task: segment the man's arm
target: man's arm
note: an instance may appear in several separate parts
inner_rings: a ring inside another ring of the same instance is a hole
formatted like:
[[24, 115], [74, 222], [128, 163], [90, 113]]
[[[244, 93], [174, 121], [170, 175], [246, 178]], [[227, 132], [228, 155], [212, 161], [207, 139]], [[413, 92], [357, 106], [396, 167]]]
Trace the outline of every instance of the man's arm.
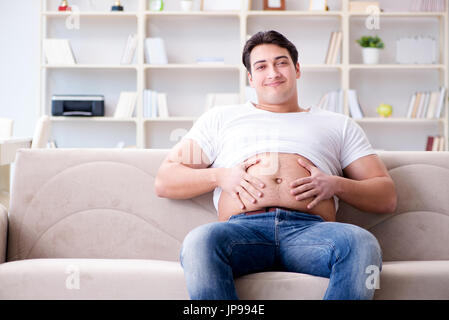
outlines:
[[292, 183], [292, 194], [295, 195], [297, 200], [302, 200], [314, 196], [315, 198], [308, 206], [309, 210], [316, 205], [319, 201], [331, 198], [334, 194], [342, 200], [355, 207], [363, 211], [379, 213], [391, 213], [395, 211], [397, 203], [397, 198], [394, 183], [384, 165], [377, 155], [369, 155], [359, 158], [343, 169], [344, 177], [328, 175], [324, 173], [317, 168], [304, 162], [300, 158], [298, 161], [301, 165], [311, 172], [311, 176], [298, 179]]
[[208, 168], [210, 165], [210, 161], [201, 148], [194, 140], [188, 139], [184, 139], [172, 149], [164, 160], [158, 171], [155, 181], [155, 191], [157, 196], [174, 199], [188, 199], [211, 191], [218, 187], [222, 188], [223, 191], [229, 193], [240, 205], [243, 210], [245, 207], [242, 198], [253, 203], [257, 202], [257, 198], [264, 194], [258, 188], [264, 188], [263, 182], [256, 178], [250, 175], [246, 172], [249, 167], [257, 163], [261, 159], [256, 159], [249, 161], [245, 161], [232, 168]]
[[217, 176], [221, 168], [208, 168], [210, 165], [210, 161], [195, 141], [188, 139], [184, 139], [173, 147], [163, 162], [157, 173], [155, 181], [155, 191], [157, 196], [174, 199], [188, 199], [214, 190], [217, 185], [218, 178]]
[[334, 176], [337, 181], [335, 193], [339, 198], [351, 205], [363, 211], [381, 213], [391, 213], [395, 211], [397, 204], [397, 198], [394, 183], [384, 165], [377, 155], [370, 155], [360, 158], [349, 165], [343, 170], [345, 177]]

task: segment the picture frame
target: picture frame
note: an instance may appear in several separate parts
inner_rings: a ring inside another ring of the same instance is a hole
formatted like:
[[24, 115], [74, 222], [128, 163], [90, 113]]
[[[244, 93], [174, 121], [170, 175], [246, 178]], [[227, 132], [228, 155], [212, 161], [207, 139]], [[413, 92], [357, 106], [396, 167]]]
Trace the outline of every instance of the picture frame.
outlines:
[[312, 11], [327, 11], [327, 0], [310, 0], [309, 5], [309, 10]]
[[243, 9], [248, 10], [250, 10], [251, 6], [251, 1], [253, 0], [243, 0], [245, 1], [239, 0], [201, 0], [200, 9], [202, 11], [238, 11], [242, 10], [242, 2], [243, 4]]
[[285, 0], [264, 0], [263, 9], [264, 10], [285, 10]]

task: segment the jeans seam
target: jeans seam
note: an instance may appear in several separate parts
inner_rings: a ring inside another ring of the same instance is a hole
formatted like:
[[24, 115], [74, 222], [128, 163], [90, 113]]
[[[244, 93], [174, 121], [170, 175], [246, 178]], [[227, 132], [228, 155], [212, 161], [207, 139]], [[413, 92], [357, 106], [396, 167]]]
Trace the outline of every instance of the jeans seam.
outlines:
[[260, 245], [273, 246], [273, 244], [272, 243], [258, 242], [233, 242], [229, 244], [227, 249], [228, 255], [229, 256], [233, 255], [232, 254], [233, 248], [235, 245]]

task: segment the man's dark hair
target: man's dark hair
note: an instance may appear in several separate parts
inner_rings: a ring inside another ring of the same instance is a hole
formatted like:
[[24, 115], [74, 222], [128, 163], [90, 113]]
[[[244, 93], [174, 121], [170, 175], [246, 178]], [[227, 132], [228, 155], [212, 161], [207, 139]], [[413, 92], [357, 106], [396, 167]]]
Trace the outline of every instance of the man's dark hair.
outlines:
[[262, 31], [257, 33], [250, 38], [246, 43], [243, 50], [242, 57], [242, 61], [247, 70], [251, 74], [250, 54], [253, 49], [257, 46], [263, 44], [274, 44], [280, 47], [287, 49], [295, 66], [298, 60], [298, 52], [294, 44], [288, 40], [285, 36], [278, 32], [273, 30], [268, 31]]

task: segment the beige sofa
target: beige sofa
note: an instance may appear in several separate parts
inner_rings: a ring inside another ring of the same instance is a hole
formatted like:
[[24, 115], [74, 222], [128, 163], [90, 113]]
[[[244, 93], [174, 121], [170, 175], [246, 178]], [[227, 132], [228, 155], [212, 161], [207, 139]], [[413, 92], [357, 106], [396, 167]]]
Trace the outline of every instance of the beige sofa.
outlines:
[[[19, 150], [16, 162], [9, 214], [4, 208], [0, 208], [0, 299], [188, 299], [182, 269], [179, 263], [180, 246], [186, 234], [196, 226], [217, 220], [210, 193], [189, 200], [174, 200], [157, 197], [154, 192], [154, 177], [168, 150], [49, 149]], [[339, 221], [353, 223], [369, 230], [376, 236], [382, 246], [384, 263], [376, 299], [449, 299], [449, 152], [385, 152], [380, 154], [396, 184], [398, 195], [398, 206], [395, 213], [382, 215], [360, 212], [342, 203], [337, 216]], [[235, 281], [241, 299], [320, 299], [326, 290], [328, 279], [308, 275], [282, 272], [267, 272], [243, 276]]]

